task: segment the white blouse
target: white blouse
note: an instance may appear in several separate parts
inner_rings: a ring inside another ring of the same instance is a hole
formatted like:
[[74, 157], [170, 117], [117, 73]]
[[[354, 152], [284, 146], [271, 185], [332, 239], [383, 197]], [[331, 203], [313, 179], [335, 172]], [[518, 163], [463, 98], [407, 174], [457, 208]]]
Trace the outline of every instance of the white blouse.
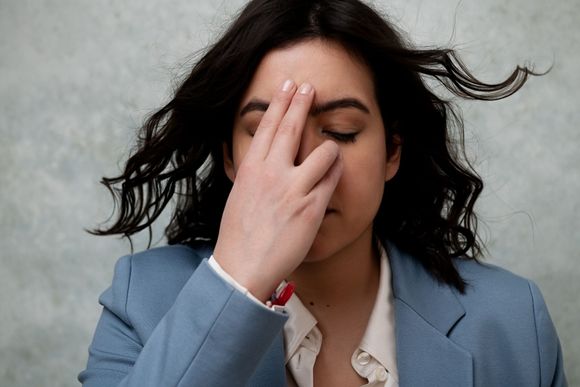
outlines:
[[[362, 339], [358, 347], [351, 356], [351, 365], [357, 374], [369, 382], [360, 387], [398, 387], [398, 377], [396, 363], [396, 357], [394, 317], [394, 303], [392, 291], [390, 266], [386, 251], [381, 246], [380, 269], [380, 281], [377, 297], [369, 321]], [[315, 318], [299, 299], [295, 292], [284, 306], [272, 306], [274, 310], [287, 312], [289, 318], [284, 327], [285, 353], [287, 381], [289, 387], [313, 387], [313, 375], [314, 365], [324, 339], [319, 329]], [[223, 270], [212, 256], [209, 260], [210, 266], [228, 282], [252, 299], [263, 306], [267, 307]], [[283, 281], [279, 288], [287, 284]]]

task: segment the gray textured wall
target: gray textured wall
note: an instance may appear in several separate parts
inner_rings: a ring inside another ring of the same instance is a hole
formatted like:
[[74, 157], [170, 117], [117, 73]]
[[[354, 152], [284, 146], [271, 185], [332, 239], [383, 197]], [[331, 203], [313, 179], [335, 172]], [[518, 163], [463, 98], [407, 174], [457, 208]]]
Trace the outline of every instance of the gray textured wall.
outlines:
[[[128, 251], [128, 244], [117, 239], [92, 237], [82, 231], [110, 215], [110, 199], [97, 182], [100, 176], [115, 174], [144, 115], [167, 99], [172, 81], [191, 61], [191, 53], [211, 41], [242, 1], [80, 0], [0, 0], [0, 386], [74, 386], [77, 372], [83, 368], [90, 338], [100, 311], [96, 301], [99, 294], [109, 284], [115, 259]], [[580, 245], [580, 151], [579, 113], [580, 3], [576, 0], [543, 1], [537, 0], [431, 0], [383, 0], [374, 2], [419, 43], [446, 44], [452, 36], [471, 67], [486, 80], [500, 80], [516, 63], [534, 62], [540, 71], [555, 62], [551, 74], [532, 81], [519, 93], [508, 100], [491, 103], [463, 103], [469, 145], [487, 185], [479, 209], [488, 226], [486, 233], [492, 261], [535, 280], [543, 290], [563, 344], [568, 376], [572, 386], [580, 386], [580, 337], [577, 333], [580, 326], [580, 269], [577, 263]], [[145, 248], [142, 239], [135, 248]]]

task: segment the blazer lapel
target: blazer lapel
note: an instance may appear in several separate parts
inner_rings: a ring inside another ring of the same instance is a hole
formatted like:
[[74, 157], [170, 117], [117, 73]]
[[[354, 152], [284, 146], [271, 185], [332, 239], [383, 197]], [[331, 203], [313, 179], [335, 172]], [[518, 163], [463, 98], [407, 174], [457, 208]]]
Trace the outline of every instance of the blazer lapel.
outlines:
[[452, 288], [438, 283], [415, 258], [399, 250], [394, 244], [385, 243], [391, 265], [393, 292], [395, 303], [395, 321], [397, 364], [400, 386], [464, 386], [468, 387], [473, 385], [473, 363], [471, 354], [446, 337], [465, 314], [464, 310]]

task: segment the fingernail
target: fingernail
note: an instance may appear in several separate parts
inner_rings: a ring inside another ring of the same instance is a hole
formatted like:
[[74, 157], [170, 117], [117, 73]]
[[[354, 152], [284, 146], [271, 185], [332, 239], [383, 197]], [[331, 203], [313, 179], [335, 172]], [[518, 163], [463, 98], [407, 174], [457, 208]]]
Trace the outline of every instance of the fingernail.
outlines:
[[283, 85], [282, 87], [282, 91], [287, 92], [291, 90], [294, 84], [295, 83], [291, 80], [286, 80]]
[[304, 95], [308, 95], [311, 91], [312, 90], [312, 86], [308, 83], [304, 83], [300, 88], [300, 94]]

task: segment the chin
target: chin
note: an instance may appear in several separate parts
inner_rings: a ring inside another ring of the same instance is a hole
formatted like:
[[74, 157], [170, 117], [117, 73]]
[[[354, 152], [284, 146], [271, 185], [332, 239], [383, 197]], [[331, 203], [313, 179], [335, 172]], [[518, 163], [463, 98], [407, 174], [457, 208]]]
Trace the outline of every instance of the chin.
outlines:
[[372, 236], [372, 223], [364, 227], [358, 227], [354, 226], [351, 228], [338, 230], [335, 224], [325, 224], [324, 221], [316, 236], [311, 247], [302, 262], [305, 263], [311, 263], [320, 262], [344, 252], [353, 248], [364, 248], [365, 241], [368, 240], [371, 244]]
[[317, 255], [310, 252], [309, 252], [303, 260], [302, 263], [310, 263], [322, 261], [327, 257], [323, 256]]
[[305, 263], [319, 262], [324, 260], [335, 254], [339, 251], [340, 247], [335, 242], [333, 243], [327, 239], [318, 234], [313, 243], [310, 249], [306, 255], [303, 261]]

